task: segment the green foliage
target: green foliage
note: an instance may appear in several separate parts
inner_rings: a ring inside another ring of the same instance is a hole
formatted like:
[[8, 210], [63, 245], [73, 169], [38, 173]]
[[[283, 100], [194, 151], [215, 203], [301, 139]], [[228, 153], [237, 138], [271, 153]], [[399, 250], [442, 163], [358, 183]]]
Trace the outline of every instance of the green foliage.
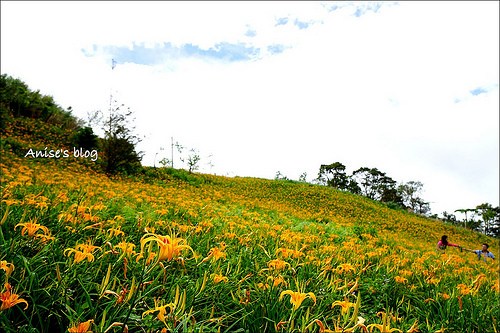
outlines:
[[77, 130], [72, 138], [73, 146], [78, 147], [88, 150], [92, 150], [98, 147], [98, 143], [99, 143], [97, 135], [95, 135], [91, 127], [86, 126], [81, 128]]
[[325, 185], [333, 187], [340, 190], [349, 190], [349, 177], [345, 172], [345, 167], [341, 162], [336, 162], [329, 165], [321, 165], [318, 176], [318, 180]]
[[135, 146], [139, 142], [139, 138], [133, 134], [133, 128], [131, 124], [132, 111], [128, 108], [123, 110], [124, 105], [110, 108], [109, 114], [102, 122], [102, 127], [105, 133], [104, 137], [101, 141], [100, 146], [103, 153], [103, 157], [102, 162], [106, 173], [111, 174], [121, 173], [130, 174], [137, 173], [141, 167], [142, 154], [136, 151]]
[[163, 172], [170, 176], [174, 179], [180, 180], [195, 186], [209, 182], [208, 181], [208, 179], [207, 179], [201, 175], [195, 174], [189, 171], [182, 169], [178, 169], [167, 167], [163, 167], [165, 168], [161, 168], [162, 172]]
[[0, 79], [0, 129], [5, 127], [6, 118], [10, 116], [15, 118], [20, 117], [36, 118], [65, 130], [74, 130], [80, 127], [81, 121], [72, 115], [71, 107], [66, 111], [56, 104], [54, 100], [51, 96], [44, 95], [37, 91], [30, 90], [26, 84], [20, 80], [12, 78], [6, 74], [1, 74]]

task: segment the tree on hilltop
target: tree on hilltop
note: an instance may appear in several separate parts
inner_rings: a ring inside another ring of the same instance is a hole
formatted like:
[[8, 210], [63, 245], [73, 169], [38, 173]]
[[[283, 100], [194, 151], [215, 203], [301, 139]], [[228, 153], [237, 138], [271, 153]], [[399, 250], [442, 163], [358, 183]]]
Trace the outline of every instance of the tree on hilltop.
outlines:
[[356, 182], [349, 176], [345, 172], [346, 167], [342, 163], [338, 162], [333, 163], [328, 165], [322, 164], [320, 168], [317, 179], [319, 183], [324, 185], [333, 187], [337, 189], [345, 191], [349, 191], [353, 193], [359, 193], [360, 189]]
[[141, 166], [142, 152], [136, 152], [136, 145], [140, 142], [140, 138], [133, 133], [134, 128], [131, 124], [133, 121], [133, 112], [122, 104], [119, 106], [111, 105], [109, 113], [105, 118], [99, 110], [92, 116], [101, 126], [105, 136], [100, 140], [100, 144], [103, 155], [102, 161], [105, 172], [109, 174], [113, 174], [121, 172], [128, 173], [135, 173]]

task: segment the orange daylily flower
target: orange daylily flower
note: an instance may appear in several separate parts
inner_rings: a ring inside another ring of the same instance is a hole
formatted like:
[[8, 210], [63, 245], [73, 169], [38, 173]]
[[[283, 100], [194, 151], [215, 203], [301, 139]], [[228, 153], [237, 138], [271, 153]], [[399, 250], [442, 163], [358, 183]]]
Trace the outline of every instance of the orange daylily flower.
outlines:
[[19, 298], [19, 295], [11, 292], [12, 288], [10, 284], [5, 282], [4, 286], [6, 290], [5, 292], [1, 293], [0, 294], [0, 300], [2, 303], [0, 307], [0, 311], [2, 311], [12, 307], [17, 304], [23, 303], [26, 305], [24, 309], [25, 311], [28, 307], [28, 303], [25, 299]]
[[419, 328], [418, 327], [418, 320], [415, 320], [414, 324], [408, 329], [406, 333], [416, 333], [420, 332]]
[[120, 243], [114, 246], [114, 248], [119, 248], [122, 252], [128, 256], [132, 256], [137, 254], [136, 253], [135, 250], [134, 252], [135, 244], [126, 242], [120, 242]]
[[14, 228], [15, 231], [19, 225], [20, 226], [24, 227], [21, 229], [21, 234], [23, 237], [26, 233], [29, 237], [35, 237], [38, 230], [40, 230], [46, 235], [50, 235], [50, 232], [48, 228], [42, 225], [35, 222], [28, 222], [24, 223], [21, 223], [17, 224]]
[[12, 263], [8, 263], [7, 261], [3, 260], [1, 261], [0, 262], [0, 269], [5, 271], [6, 273], [6, 278], [8, 278], [11, 274], [15, 267]]
[[222, 258], [226, 258], [226, 254], [227, 253], [223, 252], [225, 248], [225, 244], [224, 243], [221, 245], [221, 249], [220, 249], [217, 247], [211, 248], [206, 258], [204, 258], [202, 262], [208, 261], [209, 259], [213, 259], [213, 261], [217, 261], [217, 260]]
[[293, 306], [294, 310], [298, 309], [302, 303], [306, 298], [311, 298], [314, 302], [315, 305], [316, 303], [316, 298], [314, 294], [315, 293], [309, 292], [310, 293], [295, 292], [291, 290], [286, 290], [282, 292], [281, 293], [279, 298], [280, 302], [284, 296], [285, 295], [290, 295], [290, 302]]
[[70, 254], [74, 254], [74, 263], [78, 263], [86, 259], [87, 259], [88, 262], [92, 262], [94, 259], [94, 255], [91, 253], [96, 249], [101, 249], [100, 247], [92, 245], [90, 243], [88, 244], [78, 244], [75, 248], [71, 248], [65, 249], [64, 254], [69, 256]]
[[290, 264], [283, 260], [279, 259], [273, 259], [275, 260], [270, 260], [267, 265], [269, 269], [280, 270], [281, 270], [288, 266], [289, 268], [290, 266]]
[[340, 274], [347, 273], [353, 271], [353, 272], [355, 271], [355, 267], [348, 263], [344, 263], [337, 266], [337, 272]]
[[122, 236], [126, 235], [125, 234], [121, 229], [121, 227], [117, 227], [119, 228], [110, 228], [107, 230], [111, 237]]
[[356, 306], [356, 304], [348, 301], [347, 299], [344, 299], [344, 301], [336, 301], [332, 304], [332, 308], [338, 305], [339, 306], [341, 307], [341, 313], [343, 314], [347, 313], [350, 308]]
[[227, 282], [228, 280], [229, 279], [225, 276], [219, 274], [215, 274], [214, 277], [214, 283], [216, 284], [220, 282]]
[[279, 275], [276, 277], [270, 276], [266, 279], [268, 280], [272, 280], [273, 282], [273, 287], [276, 287], [282, 284], [286, 286], [287, 283], [281, 275]]
[[71, 327], [69, 329], [68, 327], [68, 332], [73, 333], [92, 333], [92, 330], [91, 332], [90, 327], [93, 322], [93, 320], [92, 319], [87, 321]]
[[461, 295], [466, 295], [471, 293], [471, 290], [467, 285], [463, 284], [458, 284], [457, 287], [457, 289], [459, 289]]
[[382, 324], [371, 324], [366, 327], [372, 332], [374, 328], [378, 329], [381, 333], [402, 332], [400, 329], [395, 328], [391, 328], [390, 325], [391, 318], [384, 312], [379, 312], [378, 311], [377, 316], [381, 315], [382, 317]]
[[399, 276], [395, 276], [394, 279], [396, 283], [400, 283], [403, 284], [407, 283], [408, 280], [406, 278]]
[[154, 313], [158, 311], [157, 318], [157, 319], [161, 321], [165, 324], [166, 316], [166, 308], [169, 307], [171, 312], [175, 309], [175, 305], [174, 303], [170, 303], [163, 305], [163, 301], [159, 301], [155, 299], [154, 301], [155, 305], [155, 308], [150, 310], [145, 311], [142, 315], [143, 319], [147, 314]]
[[142, 257], [145, 245], [150, 242], [154, 242], [158, 245], [159, 249], [159, 256], [158, 260], [162, 261], [163, 260], [171, 261], [173, 259], [179, 257], [182, 251], [186, 249], [193, 251], [191, 247], [186, 244], [186, 239], [176, 237], [172, 235], [163, 236], [152, 233], [146, 233], [141, 239], [141, 253], [140, 257]]

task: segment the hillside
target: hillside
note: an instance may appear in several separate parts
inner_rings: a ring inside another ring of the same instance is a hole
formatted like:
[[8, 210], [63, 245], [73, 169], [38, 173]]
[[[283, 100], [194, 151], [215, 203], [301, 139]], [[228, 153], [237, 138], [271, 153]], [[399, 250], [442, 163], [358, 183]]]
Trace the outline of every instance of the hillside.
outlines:
[[[486, 241], [498, 260], [500, 256], [498, 242], [479, 233], [389, 208], [378, 202], [323, 186], [297, 182], [194, 174], [180, 170], [147, 168], [134, 177], [109, 177], [99, 172], [90, 158], [75, 157], [67, 139], [70, 134], [37, 119], [22, 117], [7, 121], [1, 140], [0, 276], [6, 283], [1, 290], [0, 326], [8, 332], [122, 332], [124, 322], [129, 332], [485, 332], [497, 332], [500, 287], [498, 261], [480, 261], [475, 254], [453, 248], [439, 254], [434, 247], [442, 234], [448, 235], [450, 241], [469, 249], [478, 249]], [[29, 149], [43, 151], [68, 150], [68, 157], [26, 157]]]

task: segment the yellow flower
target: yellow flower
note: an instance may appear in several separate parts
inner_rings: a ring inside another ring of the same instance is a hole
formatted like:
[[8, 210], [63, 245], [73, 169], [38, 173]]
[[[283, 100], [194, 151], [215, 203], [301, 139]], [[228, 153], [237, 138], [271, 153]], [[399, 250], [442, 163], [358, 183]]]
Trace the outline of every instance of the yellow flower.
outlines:
[[219, 274], [215, 274], [214, 277], [214, 283], [216, 284], [220, 282], [227, 282], [228, 280], [229, 279], [225, 276]]
[[270, 260], [267, 265], [269, 269], [280, 270], [284, 269], [287, 266], [291, 266], [288, 263], [280, 259], [273, 259], [275, 260]]
[[19, 201], [14, 199], [4, 199], [6, 200], [2, 200], [2, 202], [6, 203], [7, 206], [10, 206], [15, 204], [19, 204]]
[[226, 253], [222, 251], [225, 249], [225, 245], [223, 242], [221, 245], [221, 249], [220, 249], [217, 247], [215, 247], [211, 248], [206, 258], [205, 258], [201, 261], [204, 262], [210, 259], [213, 259], [214, 262], [222, 258], [226, 258]]
[[432, 277], [434, 278], [430, 278], [426, 279], [426, 282], [429, 284], [437, 285], [442, 280], [439, 278]]
[[319, 333], [333, 333], [342, 332], [341, 330], [337, 330], [337, 329], [334, 331], [326, 328], [322, 321], [321, 321], [317, 319], [313, 322], [316, 323], [319, 327]]
[[135, 250], [134, 252], [135, 244], [126, 242], [121, 242], [113, 247], [118, 248], [124, 253], [128, 256], [136, 255], [136, 254]]
[[276, 254], [282, 254], [280, 255], [284, 258], [294, 257], [292, 258], [298, 258], [304, 255], [304, 253], [299, 250], [296, 250], [284, 248], [279, 248], [276, 250]]
[[484, 274], [479, 274], [477, 278], [472, 282], [472, 287], [473, 285], [472, 291], [474, 294], [477, 293], [483, 282], [486, 277], [486, 275]]
[[81, 323], [80, 323], [69, 328], [68, 327], [68, 332], [73, 333], [92, 333], [92, 330], [91, 332], [90, 327], [93, 322], [93, 320], [88, 320], [88, 321]]
[[332, 304], [332, 308], [338, 305], [339, 306], [341, 307], [341, 312], [342, 314], [346, 314], [351, 307], [353, 308], [357, 305], [354, 303], [350, 302], [346, 299], [343, 300], [345, 301], [336, 301]]
[[471, 293], [471, 289], [467, 286], [464, 284], [458, 284], [457, 287], [457, 289], [459, 289], [461, 295], [466, 295]]
[[155, 299], [154, 301], [155, 305], [155, 309], [148, 310], [143, 313], [142, 318], [151, 313], [153, 313], [158, 312], [157, 317], [157, 319], [161, 321], [165, 324], [166, 316], [166, 308], [169, 307], [172, 312], [175, 308], [175, 304], [171, 303], [163, 305], [163, 300], [159, 302]]
[[8, 261], [3, 260], [1, 261], [0, 262], [0, 269], [4, 270], [6, 273], [6, 278], [8, 279], [12, 272], [15, 268], [15, 266], [11, 263], [6, 262]]
[[158, 245], [159, 249], [159, 261], [165, 260], [170, 261], [175, 258], [179, 257], [182, 251], [186, 249], [193, 251], [189, 245], [185, 244], [186, 240], [182, 238], [178, 238], [172, 235], [163, 236], [152, 233], [146, 233], [141, 239], [141, 258], [143, 253], [145, 245], [150, 242], [154, 242]]
[[407, 283], [408, 280], [406, 278], [399, 276], [395, 276], [394, 278], [395, 282], [403, 284]]
[[119, 228], [110, 228], [107, 230], [111, 237], [122, 236], [126, 235], [125, 234], [121, 229], [121, 227], [117, 227]]
[[372, 327], [378, 329], [381, 333], [402, 332], [402, 331], [396, 328], [390, 328], [390, 317], [384, 312], [380, 312], [376, 314], [378, 315], [376, 316], [382, 315], [382, 324], [371, 324], [366, 327], [371, 330], [369, 331], [371, 332], [373, 331]]
[[351, 271], [355, 272], [355, 268], [350, 264], [346, 263], [345, 264], [341, 264], [337, 266], [337, 272], [340, 274], [347, 273]]
[[419, 328], [418, 327], [418, 320], [415, 320], [414, 324], [408, 329], [406, 333], [416, 333], [420, 332]]
[[35, 222], [27, 222], [25, 223], [21, 223], [17, 224], [14, 228], [14, 230], [16, 230], [18, 226], [22, 226], [21, 235], [23, 236], [27, 233], [29, 237], [35, 237], [36, 231], [41, 230], [44, 234], [49, 235], [50, 233], [47, 227], [46, 227]]
[[20, 296], [16, 294], [11, 292], [12, 288], [10, 284], [5, 282], [4, 286], [6, 290], [5, 292], [1, 293], [0, 294], [0, 300], [2, 303], [0, 307], [0, 311], [2, 311], [12, 307], [17, 304], [23, 303], [26, 305], [24, 309], [25, 311], [28, 307], [28, 304], [26, 300], [18, 297]]
[[259, 289], [263, 289], [264, 290], [269, 289], [269, 286], [266, 282], [265, 284], [261, 282], [260, 281], [257, 285], [257, 286]]
[[273, 282], [273, 287], [276, 287], [282, 284], [286, 286], [287, 283], [281, 275], [280, 275], [276, 277], [270, 276], [266, 279], [268, 280], [272, 280]]
[[87, 259], [88, 262], [92, 262], [94, 259], [94, 255], [91, 253], [96, 249], [100, 249], [100, 247], [96, 246], [94, 246], [89, 243], [90, 244], [78, 244], [75, 248], [71, 248], [65, 249], [64, 254], [69, 256], [70, 254], [74, 254], [74, 263], [78, 263], [86, 259]]
[[491, 288], [493, 290], [497, 293], [499, 293], [500, 291], [500, 279], [496, 279], [493, 283], [493, 284]]
[[311, 298], [314, 302], [315, 305], [316, 303], [316, 298], [314, 294], [315, 293], [309, 292], [310, 293], [295, 292], [291, 290], [286, 290], [282, 292], [281, 293], [279, 298], [280, 302], [285, 295], [290, 295], [290, 302], [293, 306], [294, 310], [298, 309], [302, 303], [306, 298]]
[[441, 296], [444, 300], [448, 300], [450, 297], [451, 296], [446, 293], [442, 293]]

